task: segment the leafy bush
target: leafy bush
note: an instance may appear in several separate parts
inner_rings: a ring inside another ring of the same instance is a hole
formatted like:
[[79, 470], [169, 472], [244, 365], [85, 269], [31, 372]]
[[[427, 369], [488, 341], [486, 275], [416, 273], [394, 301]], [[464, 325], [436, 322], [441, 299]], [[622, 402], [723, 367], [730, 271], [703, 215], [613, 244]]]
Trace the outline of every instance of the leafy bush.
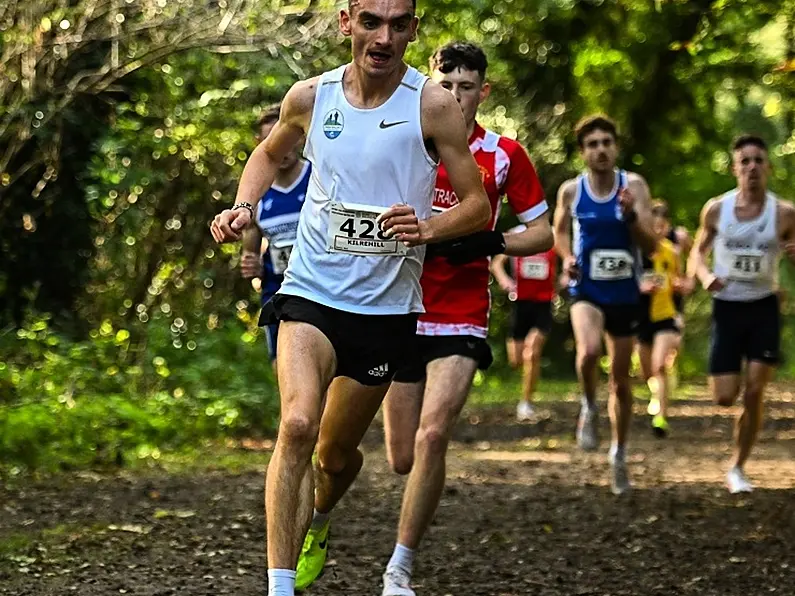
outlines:
[[144, 329], [146, 334], [134, 339], [134, 331], [115, 328], [107, 321], [91, 333], [88, 341], [72, 342], [53, 331], [46, 317], [34, 319], [15, 332], [6, 332], [0, 339], [0, 461], [5, 467], [12, 465], [33, 469], [122, 463], [130, 457], [156, 456], [159, 450], [215, 437], [270, 433], [278, 416], [278, 400], [273, 375], [264, 346], [249, 316], [243, 311], [240, 317], [183, 344], [172, 339], [172, 331], [156, 319]]

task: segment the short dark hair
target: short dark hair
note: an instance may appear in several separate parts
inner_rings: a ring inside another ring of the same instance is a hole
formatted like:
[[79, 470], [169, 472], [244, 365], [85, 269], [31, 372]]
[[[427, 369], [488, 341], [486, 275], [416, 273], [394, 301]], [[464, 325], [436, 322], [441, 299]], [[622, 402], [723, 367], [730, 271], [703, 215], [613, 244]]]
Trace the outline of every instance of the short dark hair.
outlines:
[[609, 117], [603, 114], [595, 114], [584, 117], [576, 124], [574, 129], [579, 147], [583, 147], [584, 138], [595, 130], [601, 130], [612, 135], [617, 142], [618, 134], [616, 123]]
[[275, 103], [263, 109], [258, 117], [256, 121], [256, 125], [257, 133], [263, 125], [274, 123], [279, 120], [280, 115], [281, 103]]
[[454, 41], [443, 46], [437, 49], [431, 57], [429, 61], [430, 70], [438, 70], [445, 74], [449, 73], [458, 68], [462, 68], [468, 70], [478, 72], [482, 80], [485, 79], [486, 72], [488, 65], [488, 60], [482, 48], [475, 44], [469, 42], [459, 41]]
[[748, 145], [752, 145], [758, 147], [768, 153], [768, 147], [766, 142], [760, 135], [745, 133], [735, 137], [731, 146], [732, 152], [739, 150]]
[[652, 211], [652, 215], [669, 219], [669, 206], [664, 200], [658, 199], [653, 201], [651, 209]]
[[[351, 12], [353, 7], [358, 4], [359, 0], [348, 0], [348, 11]], [[412, 0], [412, 5], [414, 10], [416, 11], [417, 0]]]

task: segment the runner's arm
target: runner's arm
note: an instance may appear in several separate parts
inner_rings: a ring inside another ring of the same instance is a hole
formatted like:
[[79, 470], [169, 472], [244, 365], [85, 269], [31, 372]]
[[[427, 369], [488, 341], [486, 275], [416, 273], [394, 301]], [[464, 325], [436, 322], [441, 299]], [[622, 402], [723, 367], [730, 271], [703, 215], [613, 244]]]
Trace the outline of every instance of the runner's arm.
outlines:
[[779, 201], [780, 214], [779, 221], [781, 221], [783, 226], [781, 233], [781, 238], [783, 242], [784, 252], [791, 263], [795, 263], [795, 205], [787, 201]]
[[250, 279], [263, 276], [261, 251], [262, 237], [260, 229], [252, 222], [244, 230], [242, 236], [241, 259], [240, 268], [243, 279]]
[[633, 242], [646, 254], [651, 254], [655, 251], [658, 239], [653, 228], [653, 220], [651, 210], [651, 194], [645, 179], [638, 174], [630, 173], [627, 186], [634, 198], [633, 209], [636, 215], [629, 225], [630, 232]]
[[521, 229], [515, 233], [504, 235], [505, 247], [504, 253], [511, 256], [527, 256], [547, 251], [553, 246], [554, 240], [548, 216], [549, 208], [545, 199], [543, 190], [535, 168], [525, 148], [518, 142], [502, 137], [498, 144], [509, 160], [506, 178], [502, 189], [510, 206], [523, 225]]
[[713, 199], [706, 203], [701, 212], [699, 228], [696, 233], [693, 247], [689, 256], [687, 268], [687, 277], [698, 279], [704, 287], [708, 287], [715, 278], [707, 262], [709, 256], [712, 250], [717, 232], [717, 222], [720, 206], [718, 202]]
[[491, 217], [491, 208], [478, 167], [468, 145], [463, 114], [453, 95], [437, 84], [427, 83], [423, 89], [422, 104], [422, 126], [426, 138], [432, 142], [441, 161], [444, 165], [453, 190], [458, 198], [459, 204], [427, 220], [419, 222], [422, 242], [437, 242], [483, 230]]
[[571, 210], [576, 188], [575, 180], [568, 180], [561, 185], [557, 194], [557, 202], [554, 214], [553, 222], [554, 236], [554, 248], [560, 258], [564, 261], [568, 258], [573, 257], [572, 248], [571, 229], [572, 221]]
[[283, 100], [279, 119], [267, 137], [254, 149], [245, 166], [237, 190], [235, 204], [245, 203], [252, 206], [252, 211], [242, 208], [234, 210], [228, 209], [223, 211], [215, 217], [211, 226], [211, 232], [215, 240], [220, 243], [239, 240], [242, 232], [250, 222], [260, 199], [273, 183], [282, 160], [291, 152], [302, 138], [308, 128], [314, 103], [317, 78], [295, 83]]
[[[515, 283], [514, 279], [507, 273], [506, 266], [508, 263], [508, 257], [504, 254], [496, 254], [492, 259], [490, 265], [491, 272], [495, 280], [504, 291], [509, 291], [509, 289], [514, 287]], [[511, 235], [506, 233], [506, 239]]]

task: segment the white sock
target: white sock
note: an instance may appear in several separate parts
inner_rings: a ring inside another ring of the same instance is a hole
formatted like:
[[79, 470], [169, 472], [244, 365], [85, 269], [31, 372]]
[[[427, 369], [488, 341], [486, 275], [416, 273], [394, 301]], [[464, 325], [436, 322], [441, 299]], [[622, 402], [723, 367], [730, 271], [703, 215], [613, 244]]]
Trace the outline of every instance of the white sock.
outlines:
[[330, 513], [321, 513], [314, 509], [313, 518], [311, 524], [311, 530], [318, 530], [322, 528], [326, 524], [330, 517]]
[[398, 543], [396, 545], [392, 555], [388, 563], [387, 568], [399, 567], [408, 574], [411, 575], [414, 556], [414, 550], [408, 548]]
[[285, 569], [268, 569], [268, 596], [295, 596], [295, 585], [296, 571]]
[[626, 449], [624, 445], [619, 445], [616, 443], [612, 443], [609, 454], [611, 462], [620, 461], [625, 461], [626, 455]]

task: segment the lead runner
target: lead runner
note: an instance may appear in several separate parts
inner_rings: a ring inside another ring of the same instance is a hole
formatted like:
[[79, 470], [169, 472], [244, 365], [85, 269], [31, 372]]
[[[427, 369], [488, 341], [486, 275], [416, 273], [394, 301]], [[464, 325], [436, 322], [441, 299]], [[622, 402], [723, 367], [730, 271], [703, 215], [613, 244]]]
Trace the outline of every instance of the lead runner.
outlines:
[[[244, 170], [234, 207], [217, 215], [210, 230], [218, 243], [238, 240], [263, 192], [271, 186], [280, 163], [306, 133], [305, 155], [312, 164], [313, 172], [282, 287], [270, 304], [273, 319], [280, 319], [278, 357], [281, 415], [278, 437], [266, 478], [267, 555], [269, 596], [293, 596], [296, 589], [305, 588], [321, 572], [328, 547], [329, 513], [351, 485], [364, 461], [358, 445], [376, 413], [393, 375], [413, 349], [418, 314], [423, 311], [420, 281], [425, 245], [482, 230], [491, 213], [478, 168], [468, 148], [463, 116], [453, 96], [403, 61], [406, 48], [417, 32], [416, 4], [411, 0], [351, 0], [339, 19], [341, 33], [352, 38], [352, 62], [317, 77], [295, 84], [286, 96], [279, 120], [266, 140], [255, 149]], [[438, 216], [430, 218], [433, 191], [439, 160], [444, 164], [460, 204]], [[313, 474], [311, 455], [317, 443], [317, 468]]]

